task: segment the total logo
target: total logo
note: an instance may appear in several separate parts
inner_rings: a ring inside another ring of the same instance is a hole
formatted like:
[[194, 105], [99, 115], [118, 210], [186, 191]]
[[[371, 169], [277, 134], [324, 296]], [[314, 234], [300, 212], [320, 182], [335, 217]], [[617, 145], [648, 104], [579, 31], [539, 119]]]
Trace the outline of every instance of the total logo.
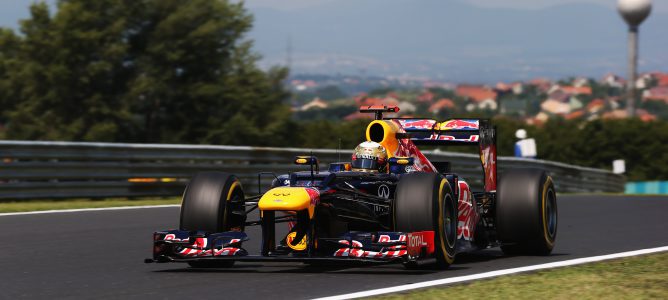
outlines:
[[422, 248], [425, 244], [424, 241], [424, 235], [423, 235], [419, 233], [408, 233], [406, 238], [407, 240], [407, 250], [408, 254], [412, 257], [419, 257], [421, 253], [422, 249]]
[[424, 238], [423, 236], [418, 234], [419, 235], [408, 234], [407, 240], [408, 244], [408, 247], [422, 247], [424, 244]]

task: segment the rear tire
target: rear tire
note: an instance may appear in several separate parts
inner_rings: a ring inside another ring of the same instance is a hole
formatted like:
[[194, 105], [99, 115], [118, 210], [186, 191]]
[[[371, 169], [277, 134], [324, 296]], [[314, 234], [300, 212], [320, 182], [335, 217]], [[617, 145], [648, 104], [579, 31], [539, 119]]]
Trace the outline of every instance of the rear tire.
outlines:
[[[413, 173], [402, 176], [397, 186], [393, 212], [395, 230], [406, 233], [424, 231], [434, 231], [435, 256], [438, 268], [444, 269], [454, 262], [457, 236], [457, 202], [450, 186], [444, 177], [436, 173]], [[404, 265], [408, 268], [414, 268], [418, 265], [410, 262]]]
[[[185, 190], [181, 206], [180, 225], [180, 230], [213, 232], [238, 231], [243, 231], [245, 220], [244, 193], [240, 181], [233, 175], [220, 172], [206, 172], [196, 174], [191, 180]], [[210, 268], [231, 267], [235, 261], [199, 261], [197, 262], [189, 262], [190, 266], [197, 268]]]
[[507, 171], [500, 177], [496, 207], [496, 223], [498, 239], [504, 245], [500, 247], [504, 253], [510, 255], [549, 255], [552, 251], [556, 242], [558, 217], [556, 192], [552, 178], [543, 170], [531, 169], [517, 169]]

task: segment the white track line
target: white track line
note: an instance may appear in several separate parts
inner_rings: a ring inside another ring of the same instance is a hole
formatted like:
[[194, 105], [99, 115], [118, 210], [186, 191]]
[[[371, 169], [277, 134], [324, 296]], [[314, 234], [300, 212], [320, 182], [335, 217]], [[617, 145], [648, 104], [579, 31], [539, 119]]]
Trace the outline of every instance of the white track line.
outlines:
[[633, 256], [662, 252], [668, 251], [668, 246], [654, 248], [632, 251], [605, 255], [581, 258], [544, 264], [521, 267], [494, 271], [484, 273], [455, 277], [416, 283], [372, 290], [321, 298], [315, 300], [327, 300], [350, 299], [375, 296], [384, 294], [400, 292], [423, 288], [456, 283], [495, 277], [505, 275], [541, 270], [582, 264], [602, 261]]
[[45, 214], [64, 213], [71, 213], [84, 212], [99, 211], [122, 210], [144, 209], [153, 208], [161, 208], [176, 207], [180, 207], [180, 205], [149, 205], [147, 206], [128, 206], [118, 207], [96, 208], [75, 209], [57, 210], [34, 211], [26, 212], [2, 213], [0, 213], [0, 217], [5, 216], [31, 215]]

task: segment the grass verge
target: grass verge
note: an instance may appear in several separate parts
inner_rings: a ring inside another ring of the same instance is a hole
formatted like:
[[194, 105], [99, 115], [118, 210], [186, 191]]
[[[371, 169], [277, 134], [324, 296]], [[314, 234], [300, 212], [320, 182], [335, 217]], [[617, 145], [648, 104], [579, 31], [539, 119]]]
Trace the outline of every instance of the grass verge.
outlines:
[[0, 202], [0, 213], [23, 212], [33, 211], [56, 210], [94, 208], [120, 207], [127, 206], [163, 205], [172, 204], [180, 204], [180, 197], [156, 199], [138, 199], [134, 200], [122, 198], [115, 198], [99, 200], [83, 199], [53, 200], [38, 200], [7, 202]]
[[443, 288], [434, 288], [379, 297], [377, 299], [512, 299], [668, 299], [668, 253], [656, 254], [589, 264], [559, 269], [548, 270], [525, 274], [507, 276], [451, 286]]

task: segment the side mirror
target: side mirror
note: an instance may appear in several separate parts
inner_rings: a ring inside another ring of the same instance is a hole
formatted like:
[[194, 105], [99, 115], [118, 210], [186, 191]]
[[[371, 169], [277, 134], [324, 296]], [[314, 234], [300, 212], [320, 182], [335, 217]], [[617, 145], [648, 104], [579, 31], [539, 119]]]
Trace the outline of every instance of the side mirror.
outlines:
[[414, 163], [414, 158], [412, 157], [393, 157], [388, 160], [389, 165], [390, 173], [397, 174], [403, 174], [408, 172], [408, 168], [412, 167]]
[[307, 165], [311, 166], [311, 172], [316, 171], [314, 172], [319, 173], [319, 161], [317, 157], [313, 156], [297, 156], [293, 162], [297, 165]]

